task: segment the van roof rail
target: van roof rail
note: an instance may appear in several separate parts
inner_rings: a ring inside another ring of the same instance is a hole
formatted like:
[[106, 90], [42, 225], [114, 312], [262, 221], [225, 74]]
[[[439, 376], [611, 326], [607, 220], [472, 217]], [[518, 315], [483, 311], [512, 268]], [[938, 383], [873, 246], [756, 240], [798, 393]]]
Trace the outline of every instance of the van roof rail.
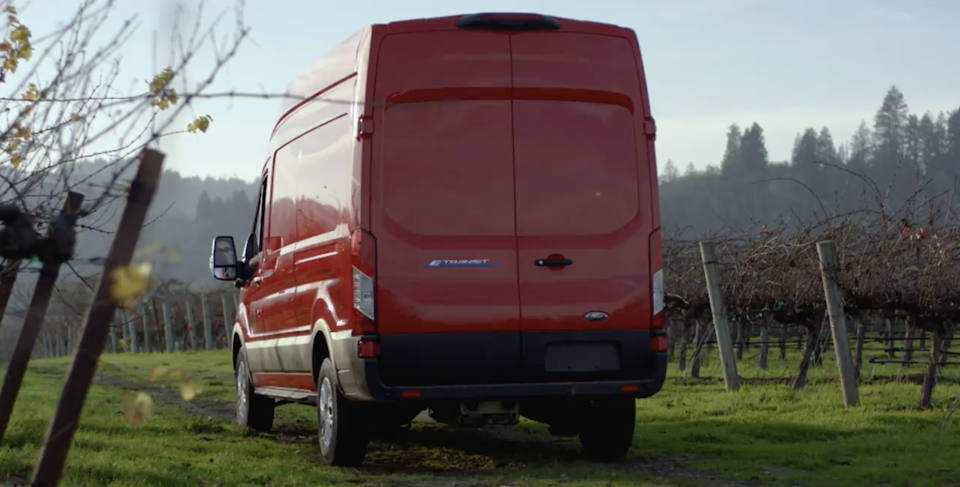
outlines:
[[510, 13], [476, 13], [462, 16], [456, 22], [457, 27], [463, 29], [477, 29], [523, 31], [538, 30], [557, 30], [561, 28], [561, 22], [554, 17], [538, 14]]

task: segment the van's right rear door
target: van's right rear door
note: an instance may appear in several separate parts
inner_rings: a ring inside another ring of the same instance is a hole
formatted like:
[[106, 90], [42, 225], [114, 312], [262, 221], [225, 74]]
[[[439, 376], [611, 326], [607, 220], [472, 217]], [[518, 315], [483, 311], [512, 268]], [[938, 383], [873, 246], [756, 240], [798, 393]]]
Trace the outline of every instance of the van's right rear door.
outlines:
[[380, 45], [376, 78], [376, 124], [373, 140], [371, 230], [377, 241], [377, 316], [380, 338], [379, 373], [389, 385], [499, 383], [516, 381], [520, 364], [520, 313], [516, 250], [509, 35], [482, 32], [438, 31], [386, 35]]
[[646, 140], [637, 129], [644, 123], [636, 54], [626, 38], [592, 34], [540, 32], [513, 34], [514, 132], [519, 280], [521, 299], [522, 335], [525, 375], [530, 380], [580, 380], [624, 378], [641, 369], [648, 347], [651, 316], [651, 289], [648, 242], [652, 227]]

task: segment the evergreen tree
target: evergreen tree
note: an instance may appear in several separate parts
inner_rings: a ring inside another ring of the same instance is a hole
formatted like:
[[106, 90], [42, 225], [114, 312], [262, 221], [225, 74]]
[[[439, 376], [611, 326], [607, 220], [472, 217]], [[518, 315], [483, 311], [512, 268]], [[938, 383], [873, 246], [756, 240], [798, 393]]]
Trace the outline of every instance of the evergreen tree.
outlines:
[[740, 153], [740, 145], [742, 136], [740, 127], [736, 124], [732, 124], [728, 129], [727, 138], [727, 146], [721, 163], [720, 168], [723, 173], [729, 173], [737, 171], [742, 167], [739, 157]]
[[762, 128], [757, 123], [753, 123], [752, 126], [745, 131], [740, 141], [739, 152], [739, 161], [742, 167], [752, 175], [762, 175], [766, 170], [768, 162], [768, 153], [766, 147]]
[[802, 174], [810, 174], [818, 168], [817, 161], [818, 145], [817, 132], [812, 128], [807, 128], [802, 135], [798, 135], [795, 141], [791, 159], [791, 165], [798, 169]]
[[196, 218], [199, 221], [211, 221], [215, 218], [216, 212], [212, 201], [205, 190], [201, 195], [197, 205]]
[[679, 171], [674, 164], [672, 160], [668, 160], [664, 167], [664, 173], [661, 179], [662, 182], [668, 182], [676, 180], [680, 177]]
[[826, 126], [824, 126], [817, 137], [815, 156], [818, 161], [824, 164], [831, 165], [836, 165], [842, 162], [830, 131]]
[[940, 157], [943, 152], [943, 136], [940, 132], [939, 128], [929, 112], [920, 119], [918, 128], [920, 143], [920, 162], [928, 173], [933, 173], [941, 169], [939, 162]]
[[894, 85], [887, 93], [874, 119], [874, 135], [876, 155], [880, 163], [890, 164], [898, 162], [904, 151], [907, 137], [906, 133], [908, 120], [908, 108], [904, 96]]
[[853, 135], [850, 142], [848, 165], [855, 169], [862, 169], [866, 167], [869, 161], [870, 155], [873, 151], [874, 146], [872, 133], [863, 119], [857, 130]]

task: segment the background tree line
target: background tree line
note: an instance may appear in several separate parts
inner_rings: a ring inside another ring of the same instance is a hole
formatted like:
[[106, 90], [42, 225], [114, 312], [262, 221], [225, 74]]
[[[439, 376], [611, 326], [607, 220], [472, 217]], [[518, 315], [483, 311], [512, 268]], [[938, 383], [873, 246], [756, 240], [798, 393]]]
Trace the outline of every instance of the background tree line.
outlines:
[[[762, 126], [755, 122], [744, 129], [734, 123], [727, 132], [727, 146], [720, 163], [698, 172], [691, 162], [682, 175], [671, 160], [665, 164], [660, 179], [660, 205], [664, 227], [687, 237], [725, 230], [744, 230], [776, 225], [782, 219], [795, 227], [813, 218], [822, 219], [835, 214], [881, 208], [900, 219], [909, 220], [908, 209], [936, 195], [951, 192], [960, 173], [960, 109], [919, 115], [910, 112], [903, 94], [894, 86], [887, 92], [870, 125], [864, 120], [848, 142], [837, 144], [828, 128], [807, 128], [797, 135], [790, 161], [770, 161], [765, 145]], [[906, 222], [917, 227], [927, 222]]]

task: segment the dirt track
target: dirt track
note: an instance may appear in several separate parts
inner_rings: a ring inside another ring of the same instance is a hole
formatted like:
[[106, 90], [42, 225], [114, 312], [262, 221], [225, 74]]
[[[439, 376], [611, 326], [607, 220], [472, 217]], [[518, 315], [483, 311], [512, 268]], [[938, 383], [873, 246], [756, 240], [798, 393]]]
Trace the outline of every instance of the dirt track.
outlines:
[[[574, 439], [558, 439], [527, 433], [517, 428], [500, 427], [481, 430], [452, 431], [448, 427], [434, 423], [424, 415], [420, 415], [418, 429], [401, 433], [398, 437], [375, 441], [364, 467], [357, 470], [356, 483], [375, 480], [400, 487], [419, 485], [431, 487], [480, 487], [505, 485], [490, 478], [499, 469], [507, 468], [511, 458], [519, 457], [540, 459], [525, 463], [525, 468], [555, 469], [557, 464], [573, 462], [583, 465], [578, 442]], [[149, 393], [156, 402], [176, 406], [191, 414], [232, 422], [235, 414], [234, 404], [228, 401], [198, 397], [190, 402], [182, 401], [176, 388], [134, 381], [105, 374], [98, 374], [95, 381], [106, 386], [137, 390]], [[695, 461], [664, 457], [638, 457], [634, 456], [618, 467], [649, 473], [666, 482], [721, 487], [743, 487], [759, 485], [759, 481], [725, 481], [686, 466]], [[294, 453], [319, 463], [315, 424], [304, 419], [291, 422], [278, 422], [269, 437], [275, 441], [298, 446]], [[432, 463], [430, 449], [462, 449], [466, 453], [494, 459], [493, 464], [471, 465], [469, 461], [445, 465]], [[431, 474], [432, 480], [414, 482], [398, 479], [396, 474]], [[561, 484], [570, 480], [559, 470], [554, 482]], [[611, 465], [595, 462], [596, 469], [609, 469]], [[232, 380], [230, 376], [215, 374], [215, 379]], [[524, 485], [509, 481], [512, 486]]]

